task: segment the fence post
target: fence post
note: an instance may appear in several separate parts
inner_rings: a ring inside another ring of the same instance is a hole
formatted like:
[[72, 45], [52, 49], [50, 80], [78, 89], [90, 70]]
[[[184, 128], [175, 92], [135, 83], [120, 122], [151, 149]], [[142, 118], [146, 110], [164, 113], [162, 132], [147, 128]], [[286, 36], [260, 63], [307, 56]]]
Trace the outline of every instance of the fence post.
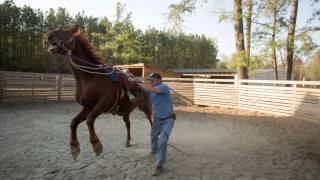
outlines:
[[4, 91], [5, 83], [4, 74], [1, 70], [0, 77], [0, 101], [1, 103], [4, 96]]
[[294, 96], [292, 104], [292, 116], [294, 116], [296, 112], [297, 108], [297, 83], [294, 83], [293, 86]]
[[193, 87], [192, 91], [193, 99], [192, 98], [193, 104], [191, 105], [196, 105], [197, 101], [196, 103], [196, 97], [195, 99], [196, 95], [196, 90], [195, 92], [196, 84], [195, 79], [193, 76], [192, 83], [192, 87]]
[[238, 106], [237, 108], [240, 109], [240, 104], [241, 106], [240, 101], [240, 94], [241, 96], [240, 92], [241, 94], [240, 90], [241, 82], [240, 83], [238, 77], [236, 74], [234, 81], [234, 83], [236, 87], [238, 94], [237, 93], [238, 97], [237, 95], [238, 103], [237, 107]]
[[35, 77], [34, 79], [35, 76], [33, 72], [32, 74], [32, 101], [34, 101], [35, 93]]
[[61, 100], [61, 94], [62, 80], [62, 76], [59, 74], [60, 75], [56, 76], [57, 80], [57, 100]]

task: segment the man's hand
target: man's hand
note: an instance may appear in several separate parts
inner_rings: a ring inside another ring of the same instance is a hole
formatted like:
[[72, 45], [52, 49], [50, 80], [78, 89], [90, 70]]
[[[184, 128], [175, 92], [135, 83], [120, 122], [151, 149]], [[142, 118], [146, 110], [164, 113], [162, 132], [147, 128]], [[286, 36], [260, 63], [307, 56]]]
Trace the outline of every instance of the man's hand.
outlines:
[[160, 89], [158, 87], [154, 87], [154, 86], [148, 83], [145, 83], [135, 78], [130, 77], [129, 76], [128, 81], [132, 82], [137, 83], [137, 85], [144, 89], [144, 90], [155, 93], [160, 93]]
[[128, 81], [137, 83], [139, 82], [141, 82], [136, 79], [137, 78], [130, 77], [129, 76]]

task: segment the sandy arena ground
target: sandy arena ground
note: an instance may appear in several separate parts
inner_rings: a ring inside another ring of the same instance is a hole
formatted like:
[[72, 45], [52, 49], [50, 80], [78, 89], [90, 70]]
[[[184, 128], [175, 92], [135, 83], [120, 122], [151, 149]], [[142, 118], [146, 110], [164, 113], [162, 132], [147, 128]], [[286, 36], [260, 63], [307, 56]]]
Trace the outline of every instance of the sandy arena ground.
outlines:
[[72, 102], [51, 102], [49, 103], [28, 103], [0, 104], [0, 179], [60, 179], [108, 179], [112, 180], [119, 179], [146, 179], [213, 180], [281, 179], [312, 180], [320, 179], [320, 125], [306, 121], [290, 118], [281, 118], [240, 110], [217, 108], [191, 107], [187, 108], [177, 107], [177, 119], [169, 142], [168, 153], [168, 159], [164, 173], [159, 177], [152, 177], [151, 173], [154, 168], [154, 159], [148, 157], [149, 149], [149, 134], [150, 128], [147, 120], [143, 114], [137, 110], [131, 115], [132, 131], [132, 147], [125, 148], [126, 133], [125, 125], [120, 117], [109, 115], [100, 116], [96, 121], [95, 128], [104, 148], [102, 154], [98, 157], [94, 155], [89, 141], [87, 126], [83, 122], [78, 129], [78, 134], [81, 152], [77, 160], [73, 160], [69, 152], [69, 121], [80, 111], [80, 106]]

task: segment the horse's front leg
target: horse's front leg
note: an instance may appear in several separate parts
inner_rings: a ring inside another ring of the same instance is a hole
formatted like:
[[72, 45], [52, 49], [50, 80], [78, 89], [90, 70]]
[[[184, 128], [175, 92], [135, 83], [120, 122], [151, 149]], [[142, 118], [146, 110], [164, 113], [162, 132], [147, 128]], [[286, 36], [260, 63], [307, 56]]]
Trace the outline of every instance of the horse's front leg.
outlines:
[[103, 148], [101, 143], [97, 135], [96, 134], [94, 127], [94, 123], [96, 118], [98, 115], [93, 113], [89, 113], [88, 118], [86, 121], [88, 128], [90, 137], [90, 141], [92, 145], [94, 151], [97, 156], [101, 154]]
[[130, 112], [126, 114], [123, 116], [123, 121], [125, 122], [127, 131], [127, 134], [126, 147], [130, 147], [131, 146], [130, 139], [131, 141], [130, 128], [130, 122], [129, 115], [130, 117]]
[[94, 107], [87, 117], [86, 123], [88, 127], [90, 137], [90, 141], [92, 145], [94, 151], [97, 156], [101, 154], [103, 148], [101, 143], [96, 133], [94, 128], [94, 124], [96, 117], [97, 117], [104, 112], [105, 107], [111, 106], [109, 105], [111, 104], [106, 104], [106, 102], [111, 102], [102, 98]]
[[80, 123], [85, 120], [87, 116], [90, 111], [90, 109], [83, 107], [81, 111], [77, 116], [73, 118], [70, 124], [70, 143], [71, 153], [75, 161], [75, 158], [76, 160], [78, 156], [80, 152], [80, 150], [79, 143], [77, 137], [77, 128]]

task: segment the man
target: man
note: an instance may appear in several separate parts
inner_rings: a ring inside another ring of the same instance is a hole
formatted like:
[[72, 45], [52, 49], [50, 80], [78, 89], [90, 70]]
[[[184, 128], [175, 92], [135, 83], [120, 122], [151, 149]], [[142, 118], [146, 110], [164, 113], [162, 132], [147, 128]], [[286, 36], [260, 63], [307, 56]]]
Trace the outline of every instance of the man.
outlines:
[[150, 93], [152, 103], [153, 117], [153, 121], [150, 136], [151, 134], [151, 155], [156, 155], [156, 166], [153, 176], [157, 176], [163, 172], [163, 165], [166, 161], [167, 143], [173, 127], [174, 123], [175, 116], [173, 111], [172, 100], [170, 90], [168, 86], [162, 82], [162, 76], [158, 73], [152, 73], [147, 79], [152, 83], [146, 83], [138, 81], [133, 78], [129, 78], [130, 81], [135, 82], [142, 88]]

